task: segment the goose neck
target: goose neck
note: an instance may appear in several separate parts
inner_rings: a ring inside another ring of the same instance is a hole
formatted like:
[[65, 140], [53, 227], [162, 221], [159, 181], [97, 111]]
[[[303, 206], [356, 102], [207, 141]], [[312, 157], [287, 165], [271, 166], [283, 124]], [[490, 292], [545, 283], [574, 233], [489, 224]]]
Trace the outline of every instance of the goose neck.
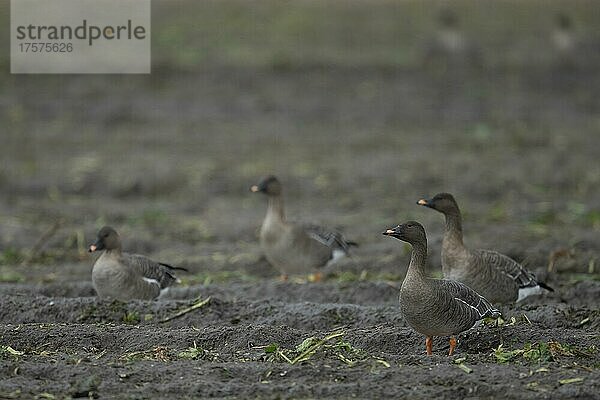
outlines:
[[463, 241], [462, 224], [460, 211], [457, 210], [456, 212], [445, 214], [445, 223], [444, 242], [450, 242], [459, 245], [463, 246]]
[[418, 243], [412, 244], [411, 260], [410, 260], [408, 274], [413, 275], [424, 276], [425, 267], [427, 256], [427, 246], [426, 242], [424, 243]]
[[284, 221], [285, 219], [283, 200], [281, 194], [276, 196], [269, 196], [268, 203], [267, 215], [267, 219], [272, 219], [280, 221]]

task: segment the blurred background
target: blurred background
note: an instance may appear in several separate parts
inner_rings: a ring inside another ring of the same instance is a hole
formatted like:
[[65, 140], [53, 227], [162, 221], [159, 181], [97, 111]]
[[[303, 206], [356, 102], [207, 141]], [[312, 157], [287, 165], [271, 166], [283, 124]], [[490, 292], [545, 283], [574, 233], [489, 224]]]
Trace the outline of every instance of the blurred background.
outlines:
[[407, 263], [408, 248], [379, 234], [383, 229], [411, 218], [423, 222], [429, 234], [432, 270], [438, 273], [443, 216], [414, 204], [419, 198], [445, 191], [454, 193], [464, 213], [466, 245], [505, 251], [551, 282], [598, 279], [600, 216], [600, 8], [596, 1], [336, 1], [154, 0], [152, 10], [152, 75], [10, 75], [9, 70], [9, 0], [1, 0], [0, 70], [0, 281], [45, 284], [89, 280], [93, 260], [85, 250], [103, 224], [113, 225], [121, 234], [126, 249], [191, 269], [183, 283], [203, 283], [236, 280], [249, 281], [278, 275], [260, 255], [256, 235], [266, 209], [266, 200], [247, 190], [264, 174], [275, 173], [284, 183], [288, 219], [316, 222], [342, 230], [348, 238], [362, 243], [352, 258], [333, 268], [331, 279], [402, 279]]

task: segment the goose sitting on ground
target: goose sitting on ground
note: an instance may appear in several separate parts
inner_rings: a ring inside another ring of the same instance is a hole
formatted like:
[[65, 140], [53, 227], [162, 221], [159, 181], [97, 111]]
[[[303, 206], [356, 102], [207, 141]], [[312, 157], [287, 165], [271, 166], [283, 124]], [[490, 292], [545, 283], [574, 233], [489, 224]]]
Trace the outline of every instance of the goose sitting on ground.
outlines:
[[105, 226], [98, 233], [96, 242], [89, 246], [89, 252], [105, 250], [103, 254], [97, 259], [93, 267], [92, 274], [93, 286], [100, 297], [108, 297], [125, 301], [133, 299], [152, 300], [164, 294], [172, 284], [178, 281], [173, 271], [178, 270], [186, 271], [186, 268], [179, 268], [151, 260], [141, 255], [122, 253], [120, 238], [116, 231], [111, 227]]
[[[313, 273], [316, 269], [324, 267], [329, 264], [348, 254], [350, 246], [357, 245], [353, 242], [346, 241], [340, 233], [328, 230], [319, 226], [293, 223], [286, 220], [283, 207], [282, 186], [278, 179], [272, 175], [264, 178], [257, 184], [249, 188], [252, 192], [265, 194], [268, 198], [268, 206], [267, 213], [260, 230], [260, 241], [262, 249], [269, 263], [279, 270], [282, 279], [286, 280], [288, 275], [307, 274]], [[316, 273], [316, 280], [320, 280], [321, 274]]]
[[387, 230], [382, 234], [410, 243], [412, 247], [411, 259], [407, 273], [400, 290], [400, 310], [408, 324], [418, 332], [426, 336], [426, 350], [428, 355], [432, 354], [433, 336], [450, 336], [450, 344], [449, 355], [453, 354], [456, 344], [456, 340], [454, 336], [473, 327], [477, 322], [487, 317], [496, 318], [500, 316], [500, 312], [494, 308], [486, 299], [467, 286], [455, 281], [426, 277], [425, 266], [427, 255], [427, 241], [425, 231], [422, 225], [414, 221], [410, 221]]
[[445, 228], [441, 253], [443, 274], [445, 278], [452, 279], [464, 283], [484, 296], [493, 303], [510, 303], [522, 300], [531, 295], [540, 293], [542, 288], [551, 291], [554, 290], [542, 282], [536, 280], [535, 275], [525, 269], [518, 263], [509, 257], [497, 252], [488, 250], [470, 250], [464, 246], [463, 242], [461, 213], [453, 195], [446, 193], [436, 194], [431, 200], [423, 199], [419, 200], [417, 204], [431, 208], [445, 215]]

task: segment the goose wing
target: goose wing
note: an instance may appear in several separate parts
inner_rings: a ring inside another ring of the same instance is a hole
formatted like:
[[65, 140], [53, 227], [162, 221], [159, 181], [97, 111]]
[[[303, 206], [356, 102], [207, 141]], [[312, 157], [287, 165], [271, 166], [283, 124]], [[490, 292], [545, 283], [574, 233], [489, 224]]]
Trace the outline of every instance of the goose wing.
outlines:
[[154, 261], [144, 256], [135, 254], [128, 254], [127, 256], [129, 264], [133, 267], [138, 270], [143, 279], [150, 281], [156, 281], [160, 288], [164, 289], [170, 286], [178, 280], [174, 273], [175, 269], [186, 270], [183, 268], [177, 268], [164, 263]]
[[465, 285], [456, 281], [448, 280], [434, 280], [435, 289], [439, 292], [451, 297], [453, 301], [457, 302], [460, 305], [458, 309], [465, 314], [473, 318], [474, 322], [488, 317], [495, 318], [500, 317], [500, 312], [487, 300], [472, 289]]
[[317, 241], [333, 250], [337, 249], [341, 250], [345, 253], [348, 253], [350, 246], [356, 246], [356, 243], [349, 241], [345, 240], [342, 234], [336, 231], [332, 231], [317, 225], [303, 225], [303, 229], [310, 238]]
[[474, 252], [483, 264], [491, 266], [495, 270], [509, 277], [516, 282], [519, 288], [525, 288], [538, 286], [539, 284], [534, 274], [528, 271], [519, 263], [507, 256], [497, 252], [489, 250], [476, 250]]

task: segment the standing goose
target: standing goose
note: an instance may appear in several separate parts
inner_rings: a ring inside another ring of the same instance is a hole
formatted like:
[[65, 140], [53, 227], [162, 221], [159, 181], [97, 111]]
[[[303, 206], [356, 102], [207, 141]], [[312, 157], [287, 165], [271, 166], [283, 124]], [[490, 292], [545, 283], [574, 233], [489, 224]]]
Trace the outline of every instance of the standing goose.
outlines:
[[121, 244], [119, 236], [113, 228], [105, 226], [98, 233], [96, 242], [89, 246], [89, 252], [105, 250], [103, 254], [96, 260], [92, 272], [92, 279], [94, 287], [100, 297], [109, 297], [125, 301], [133, 299], [152, 300], [165, 293], [172, 284], [179, 281], [172, 271], [177, 270], [187, 271], [183, 268], [173, 267], [167, 264], [156, 262], [141, 255], [124, 253], [121, 248]]
[[410, 243], [412, 247], [411, 257], [408, 270], [400, 290], [400, 310], [407, 322], [418, 332], [426, 336], [426, 350], [428, 355], [432, 354], [433, 336], [450, 336], [450, 347], [448, 355], [452, 355], [457, 342], [454, 336], [473, 327], [479, 321], [488, 317], [497, 318], [501, 314], [486, 299], [470, 288], [458, 282], [444, 279], [435, 279], [426, 276], [425, 269], [427, 254], [427, 241], [425, 231], [422, 225], [414, 221], [410, 221], [387, 230], [382, 234]]
[[431, 208], [445, 215], [445, 229], [441, 251], [442, 267], [444, 277], [464, 283], [483, 295], [493, 303], [510, 303], [522, 300], [531, 295], [540, 293], [542, 288], [553, 292], [553, 289], [542, 282], [537, 281], [534, 274], [526, 270], [517, 262], [505, 255], [491, 250], [470, 250], [464, 246], [463, 242], [461, 213], [453, 196], [448, 193], [439, 193], [429, 200], [425, 199], [418, 200], [417, 204]]
[[[260, 230], [260, 240], [261, 246], [269, 263], [279, 270], [284, 281], [289, 275], [294, 274], [308, 274], [348, 254], [349, 247], [357, 244], [345, 240], [339, 232], [330, 231], [318, 226], [293, 223], [286, 220], [283, 207], [282, 186], [278, 179], [271, 175], [262, 179], [257, 185], [253, 185], [250, 190], [255, 193], [264, 193], [268, 198], [268, 209]], [[316, 280], [320, 279], [320, 273], [316, 273]]]

